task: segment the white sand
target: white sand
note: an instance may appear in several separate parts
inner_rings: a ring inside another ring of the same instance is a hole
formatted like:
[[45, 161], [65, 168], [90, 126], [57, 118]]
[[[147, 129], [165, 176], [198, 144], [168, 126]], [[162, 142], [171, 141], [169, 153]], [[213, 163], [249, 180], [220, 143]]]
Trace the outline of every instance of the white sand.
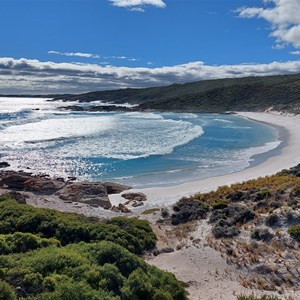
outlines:
[[[207, 225], [205, 221], [201, 221], [195, 231], [190, 234], [195, 238], [193, 240], [198, 239], [201, 243], [195, 244], [191, 241], [188, 246], [169, 254], [163, 254], [148, 260], [149, 263], [175, 274], [177, 278], [189, 284], [188, 290], [189, 294], [189, 299], [194, 300], [219, 300], [232, 300], [236, 299], [236, 295], [253, 293], [260, 295], [269, 292], [254, 290], [250, 290], [241, 286], [238, 279], [239, 273], [234, 267], [228, 265], [218, 252], [206, 245], [206, 238], [210, 231], [209, 225]], [[217, 189], [220, 185], [227, 185], [277, 173], [283, 169], [287, 169], [296, 165], [300, 162], [300, 116], [286, 116], [262, 113], [240, 113], [240, 115], [259, 121], [265, 122], [270, 124], [284, 127], [286, 136], [281, 137], [284, 141], [285, 146], [278, 152], [276, 156], [271, 156], [260, 164], [246, 169], [242, 171], [222, 176], [209, 178], [172, 187], [145, 189], [139, 190], [147, 195], [149, 206], [165, 206], [175, 203], [181, 196], [187, 196], [200, 192], [206, 192]], [[282, 299], [300, 299], [300, 291], [288, 293], [279, 297]], [[113, 200], [118, 201], [118, 196]]]
[[[131, 190], [146, 193], [148, 199], [147, 204], [138, 210], [150, 207], [158, 207], [167, 206], [173, 204], [182, 197], [192, 195], [199, 192], [208, 192], [217, 189], [219, 186], [231, 184], [274, 174], [280, 171], [294, 166], [300, 163], [300, 116], [289, 116], [277, 114], [263, 113], [257, 113], [243, 112], [238, 114], [253, 120], [268, 123], [271, 125], [280, 126], [285, 128], [288, 136], [283, 137], [285, 141], [286, 145], [281, 149], [277, 155], [268, 158], [260, 164], [252, 167], [247, 168], [239, 172], [229, 174], [186, 183], [175, 186], [169, 187], [150, 188], [135, 190]], [[110, 198], [113, 204], [117, 204], [125, 200], [119, 195], [111, 195]]]

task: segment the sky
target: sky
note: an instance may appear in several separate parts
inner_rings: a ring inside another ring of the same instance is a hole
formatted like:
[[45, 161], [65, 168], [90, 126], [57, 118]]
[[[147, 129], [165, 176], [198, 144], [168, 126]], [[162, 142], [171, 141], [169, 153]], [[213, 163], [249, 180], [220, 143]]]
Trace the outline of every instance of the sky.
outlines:
[[99, 90], [133, 87], [137, 88], [220, 78], [270, 75], [300, 73], [300, 0], [0, 0], [0, 94], [16, 94], [78, 93]]

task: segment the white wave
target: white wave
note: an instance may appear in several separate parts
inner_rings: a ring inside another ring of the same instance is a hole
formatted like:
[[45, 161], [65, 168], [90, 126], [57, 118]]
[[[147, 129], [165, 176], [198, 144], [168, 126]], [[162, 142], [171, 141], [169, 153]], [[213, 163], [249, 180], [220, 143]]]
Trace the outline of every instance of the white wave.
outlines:
[[233, 123], [235, 122], [225, 119], [215, 118], [213, 119], [212, 120], [212, 121], [224, 123]]
[[266, 143], [266, 144], [262, 146], [249, 148], [245, 150], [243, 150], [243, 153], [247, 155], [248, 158], [252, 160], [252, 157], [256, 155], [268, 152], [277, 148], [281, 143], [281, 141], [277, 140], [275, 141]]
[[155, 155], [165, 155], [173, 152], [174, 148], [187, 143], [203, 134], [203, 129], [199, 126], [195, 126], [188, 122], [168, 120], [148, 120], [140, 119], [139, 121], [129, 122], [125, 119], [119, 118], [117, 123], [113, 130], [107, 134], [99, 133], [91, 139], [80, 140], [78, 144], [70, 146], [65, 146], [63, 150], [67, 150], [68, 155], [73, 156], [79, 155], [83, 157], [101, 157], [125, 160], [139, 158], [143, 158]]
[[[41, 142], [54, 141], [60, 139], [70, 139], [80, 137], [86, 137], [97, 134], [97, 133], [111, 130], [114, 125], [114, 116], [98, 117], [86, 117], [68, 116], [68, 118], [38, 119], [28, 123], [17, 125], [13, 125], [4, 129], [5, 130], [0, 131], [0, 140], [5, 147], [13, 148], [26, 147], [26, 144], [33, 144], [37, 142]], [[40, 147], [42, 145], [36, 145], [36, 147]]]
[[163, 116], [161, 114], [155, 113], [150, 113], [132, 112], [127, 112], [129, 113], [124, 113], [123, 112], [122, 117], [128, 118], [141, 119], [159, 119], [159, 120], [163, 119]]

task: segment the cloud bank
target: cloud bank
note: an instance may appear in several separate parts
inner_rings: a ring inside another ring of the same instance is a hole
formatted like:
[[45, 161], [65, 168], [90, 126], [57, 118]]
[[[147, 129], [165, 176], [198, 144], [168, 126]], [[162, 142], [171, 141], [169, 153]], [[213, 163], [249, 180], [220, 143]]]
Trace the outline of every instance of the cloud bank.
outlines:
[[138, 88], [154, 86], [167, 85], [174, 83], [182, 83], [208, 79], [227, 78], [232, 78], [250, 76], [258, 76], [284, 74], [300, 73], [300, 61], [274, 62], [267, 64], [256, 64], [226, 65], [214, 66], [206, 65], [202, 62], [193, 62], [185, 64], [155, 68], [138, 68], [107, 66], [102, 66], [95, 64], [42, 62], [38, 60], [33, 60], [24, 58], [18, 59], [4, 57], [0, 59], [0, 94], [37, 94], [60, 93], [78, 93], [98, 90], [134, 87]]
[[237, 10], [240, 17], [245, 18], [261, 18], [267, 21], [271, 24], [271, 36], [275, 38], [276, 42], [276, 48], [282, 48], [287, 45], [290, 44], [296, 48], [300, 48], [300, 0], [261, 0], [265, 5], [262, 7], [243, 7]]
[[113, 4], [112, 5], [119, 7], [127, 8], [133, 11], [143, 12], [145, 11], [144, 8], [146, 6], [154, 6], [160, 8], [165, 8], [166, 6], [165, 2], [161, 0], [111, 0], [109, 1]]

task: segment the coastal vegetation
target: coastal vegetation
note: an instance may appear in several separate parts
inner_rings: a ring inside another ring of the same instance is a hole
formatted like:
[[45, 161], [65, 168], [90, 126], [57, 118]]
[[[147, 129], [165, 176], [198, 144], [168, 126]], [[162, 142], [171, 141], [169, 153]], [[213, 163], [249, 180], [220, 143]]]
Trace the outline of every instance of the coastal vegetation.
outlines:
[[[62, 99], [66, 101], [90, 102], [100, 100], [114, 104], [127, 103], [139, 105], [131, 109], [143, 111], [147, 110], [191, 112], [215, 112], [222, 113], [228, 111], [264, 111], [270, 109], [277, 111], [296, 113], [300, 113], [300, 74], [291, 75], [267, 76], [225, 79], [207, 80], [183, 84], [175, 84], [163, 87], [157, 87], [142, 89], [124, 89], [109, 91], [99, 91], [76, 95], [64, 95], [55, 97], [54, 99]], [[105, 109], [103, 107], [89, 107], [89, 111]], [[114, 109], [121, 109], [116, 107]]]
[[141, 254], [152, 249], [155, 245], [156, 238], [147, 221], [130, 218], [117, 217], [104, 222], [95, 219], [73, 214], [65, 214], [51, 210], [36, 208], [19, 203], [8, 195], [1, 195], [0, 200], [0, 300], [16, 299], [45, 300], [89, 300], [146, 299], [167, 300], [172, 299], [183, 300], [187, 298], [183, 287], [172, 274], [161, 271], [155, 267], [147, 265], [137, 254]]
[[[165, 223], [174, 225], [194, 222], [198, 220], [206, 220], [211, 228], [211, 232], [207, 238], [208, 245], [217, 250], [230, 266], [233, 266], [239, 270], [239, 277], [240, 284], [247, 288], [273, 291], [281, 293], [288, 289], [299, 289], [300, 275], [300, 258], [299, 254], [300, 246], [300, 165], [288, 170], [284, 170], [278, 174], [227, 186], [222, 186], [213, 192], [197, 194], [188, 198], [183, 198], [173, 206], [173, 211], [163, 219]], [[260, 298], [248, 296], [242, 296], [237, 299], [278, 299], [267, 296]]]

